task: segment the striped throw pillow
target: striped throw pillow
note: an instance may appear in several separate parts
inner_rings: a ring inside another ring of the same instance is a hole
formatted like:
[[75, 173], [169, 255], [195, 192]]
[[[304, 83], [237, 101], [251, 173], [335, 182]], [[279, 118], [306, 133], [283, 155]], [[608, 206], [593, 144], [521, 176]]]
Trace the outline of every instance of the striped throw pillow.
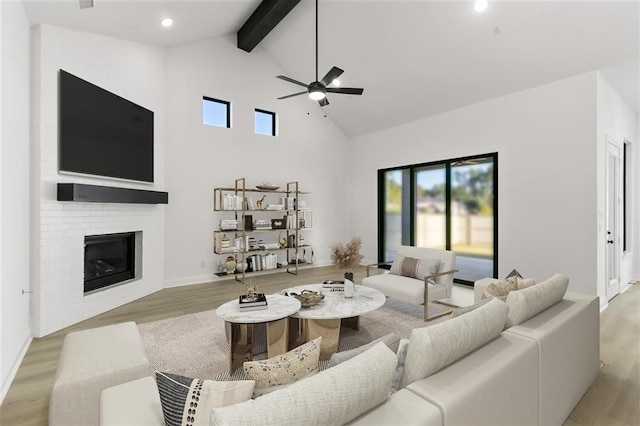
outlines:
[[432, 275], [438, 272], [441, 264], [441, 261], [437, 259], [417, 259], [403, 256], [397, 253], [391, 267], [390, 273], [397, 275], [424, 280], [425, 277]]
[[249, 400], [252, 397], [255, 383], [253, 380], [235, 381], [218, 381], [198, 379], [162, 372], [156, 372], [156, 380], [166, 426], [179, 426], [183, 425], [196, 426], [209, 426], [209, 418], [212, 408], [218, 408]]

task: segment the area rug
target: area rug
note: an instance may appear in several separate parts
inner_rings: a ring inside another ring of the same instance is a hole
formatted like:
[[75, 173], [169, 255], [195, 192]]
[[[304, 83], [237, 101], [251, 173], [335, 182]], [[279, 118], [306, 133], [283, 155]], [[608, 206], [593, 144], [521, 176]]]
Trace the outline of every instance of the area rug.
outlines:
[[[236, 379], [243, 375], [241, 369], [230, 376], [228, 370], [228, 354], [229, 348], [224, 331], [224, 322], [215, 314], [215, 310], [211, 310], [137, 325], [152, 369], [193, 377], [223, 380]], [[423, 322], [423, 307], [404, 303], [396, 300], [387, 299], [385, 305], [374, 311], [362, 315], [360, 319], [360, 329], [357, 331], [342, 327], [338, 351], [350, 349], [367, 343], [390, 332], [394, 332], [402, 338], [408, 338], [413, 328], [427, 327], [445, 320], [449, 317], [444, 316], [428, 322]], [[429, 303], [429, 315], [451, 311], [451, 307], [435, 303]], [[257, 354], [254, 359], [265, 358], [266, 354]], [[328, 361], [321, 362], [320, 369], [326, 368]]]

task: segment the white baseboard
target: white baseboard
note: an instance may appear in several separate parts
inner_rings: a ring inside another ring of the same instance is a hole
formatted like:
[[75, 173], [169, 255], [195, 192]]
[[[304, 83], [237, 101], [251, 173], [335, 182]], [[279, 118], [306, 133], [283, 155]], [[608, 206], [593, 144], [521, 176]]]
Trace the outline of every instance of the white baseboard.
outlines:
[[[176, 287], [214, 282], [222, 280], [227, 280], [232, 277], [220, 277], [213, 275], [202, 275], [204, 276], [187, 277], [178, 279], [168, 280], [164, 281], [164, 288]], [[251, 274], [250, 276], [257, 276], [278, 273], [283, 272], [284, 268], [277, 268], [279, 269], [266, 270]], [[304, 266], [304, 268], [313, 268], [332, 265], [330, 261], [327, 261], [319, 263], [315, 263], [311, 265]]]
[[18, 356], [14, 361], [11, 367], [10, 372], [6, 379], [2, 384], [2, 386], [0, 389], [0, 405], [2, 404], [7, 393], [11, 385], [26, 354], [28, 350], [33, 339], [32, 335], [29, 335], [22, 347]]
[[210, 275], [202, 275], [204, 276], [188, 277], [179, 279], [167, 280], [164, 283], [164, 288], [177, 287], [189, 285], [200, 284], [209, 282], [213, 282], [219, 280], [219, 277], [214, 276]]

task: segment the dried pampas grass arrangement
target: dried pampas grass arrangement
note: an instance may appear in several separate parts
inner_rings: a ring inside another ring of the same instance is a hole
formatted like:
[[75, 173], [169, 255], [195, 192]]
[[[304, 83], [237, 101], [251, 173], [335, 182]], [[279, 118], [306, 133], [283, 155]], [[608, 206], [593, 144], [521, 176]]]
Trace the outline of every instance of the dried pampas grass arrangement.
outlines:
[[349, 242], [344, 245], [340, 242], [335, 243], [330, 246], [331, 250], [331, 261], [339, 268], [345, 270], [350, 270], [359, 265], [364, 256], [360, 255], [359, 252], [362, 246], [362, 241], [360, 237], [354, 237]]

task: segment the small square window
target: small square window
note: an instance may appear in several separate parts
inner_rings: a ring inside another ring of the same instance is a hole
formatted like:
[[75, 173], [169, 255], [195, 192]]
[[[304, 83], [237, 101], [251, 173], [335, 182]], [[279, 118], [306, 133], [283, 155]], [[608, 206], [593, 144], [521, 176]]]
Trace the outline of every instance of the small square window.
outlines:
[[213, 126], [230, 128], [231, 119], [230, 118], [230, 102], [207, 97], [203, 97], [203, 124]]
[[255, 109], [255, 128], [254, 132], [257, 134], [260, 134], [272, 136], [276, 136], [276, 115], [274, 112], [264, 111], [266, 110]]

